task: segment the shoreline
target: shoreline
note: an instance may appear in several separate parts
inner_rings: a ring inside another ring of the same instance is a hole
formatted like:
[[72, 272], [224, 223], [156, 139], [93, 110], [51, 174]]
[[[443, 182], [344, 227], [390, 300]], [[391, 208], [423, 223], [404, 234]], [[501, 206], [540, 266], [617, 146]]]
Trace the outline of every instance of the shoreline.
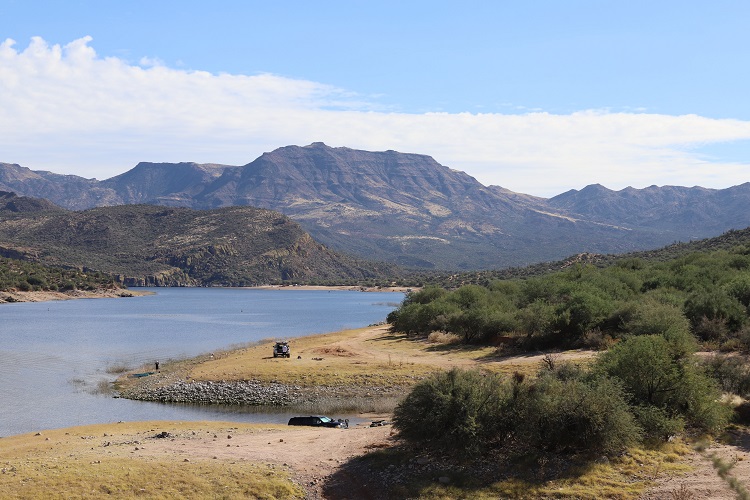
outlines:
[[42, 291], [0, 291], [0, 304], [5, 303], [17, 303], [38, 302], [59, 301], [64, 300], [87, 299], [112, 298], [130, 298], [142, 296], [152, 295], [154, 292], [140, 291], [135, 291], [131, 289], [108, 289], [104, 290], [96, 290], [92, 291], [76, 290], [64, 292]]
[[[81, 299], [116, 298], [128, 298], [153, 295], [153, 291], [141, 291], [137, 289], [142, 287], [130, 287], [132, 288], [97, 290], [93, 291], [77, 290], [64, 292], [44, 291], [0, 291], [0, 304], [7, 303], [17, 303], [42, 302]], [[220, 288], [258, 290], [299, 290], [328, 291], [337, 290], [367, 292], [386, 292], [407, 293], [415, 289], [411, 287], [369, 287], [350, 285], [263, 285], [250, 287], [216, 287]]]
[[[115, 383], [117, 397], [134, 400], [184, 404], [283, 407], [291, 409], [318, 408], [320, 413], [341, 412], [341, 406], [349, 406], [352, 412], [390, 412], [395, 403], [414, 382], [412, 374], [395, 379], [374, 380], [369, 373], [360, 373], [373, 367], [353, 371], [345, 364], [351, 356], [356, 364], [368, 366], [367, 362], [358, 361], [350, 349], [328, 347], [337, 344], [339, 339], [353, 336], [370, 337], [383, 335], [387, 329], [384, 325], [372, 325], [367, 327], [289, 338], [295, 359], [277, 358], [270, 357], [273, 341], [262, 341], [252, 345], [204, 354], [162, 365], [159, 371], [143, 377], [133, 377], [133, 370], [121, 375]], [[323, 376], [323, 380], [308, 380], [315, 373], [330, 371], [346, 373], [338, 378]], [[238, 357], [243, 370], [227, 372], [222, 365]], [[205, 368], [219, 364], [216, 372], [205, 373]], [[258, 367], [249, 370], [245, 366]], [[283, 377], [282, 372], [292, 376]]]

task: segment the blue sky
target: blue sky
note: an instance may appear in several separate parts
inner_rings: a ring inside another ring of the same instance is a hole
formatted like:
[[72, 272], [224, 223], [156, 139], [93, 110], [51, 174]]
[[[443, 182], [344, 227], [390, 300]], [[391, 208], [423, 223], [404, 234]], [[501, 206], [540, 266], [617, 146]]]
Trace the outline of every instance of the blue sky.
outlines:
[[431, 155], [440, 163], [471, 174], [482, 183], [547, 197], [596, 182], [614, 189], [672, 184], [721, 188], [750, 181], [750, 100], [747, 95], [750, 67], [750, 3], [742, 1], [609, 1], [320, 2], [192, 1], [130, 2], [0, 0], [0, 161], [61, 173], [104, 179], [131, 169], [138, 161], [191, 161], [242, 165], [277, 147], [322, 141], [330, 145], [372, 150], [390, 149]]

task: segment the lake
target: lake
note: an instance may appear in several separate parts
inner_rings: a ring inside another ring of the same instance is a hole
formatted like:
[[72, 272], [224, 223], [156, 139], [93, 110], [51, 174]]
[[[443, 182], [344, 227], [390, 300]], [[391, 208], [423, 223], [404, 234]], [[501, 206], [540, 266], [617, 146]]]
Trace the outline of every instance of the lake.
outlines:
[[157, 361], [188, 357], [266, 339], [281, 339], [361, 327], [383, 321], [403, 298], [403, 294], [390, 292], [323, 291], [286, 289], [280, 290], [205, 288], [144, 288], [156, 294], [141, 297], [109, 299], [88, 299], [34, 303], [0, 304], [0, 436], [85, 424], [143, 420], [225, 420], [243, 422], [285, 423], [289, 414], [267, 409], [175, 405], [115, 399], [97, 389], [117, 377], [108, 372], [121, 365], [134, 368]]

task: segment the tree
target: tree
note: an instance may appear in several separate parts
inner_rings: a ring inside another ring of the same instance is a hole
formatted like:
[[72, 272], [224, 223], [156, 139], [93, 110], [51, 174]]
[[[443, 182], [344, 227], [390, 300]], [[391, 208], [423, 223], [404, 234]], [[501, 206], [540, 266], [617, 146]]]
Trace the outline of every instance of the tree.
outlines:
[[[643, 335], [628, 338], [601, 355], [596, 362], [595, 370], [620, 380], [633, 406], [654, 407], [663, 411], [663, 415], [668, 418], [684, 418], [694, 426], [711, 431], [718, 430], [728, 422], [729, 414], [728, 407], [719, 401], [721, 394], [716, 384], [698, 365], [684, 339], [680, 335], [669, 338], [659, 335]], [[642, 412], [650, 418], [654, 418], [654, 412]]]
[[501, 418], [502, 408], [506, 407], [511, 393], [507, 384], [495, 375], [486, 375], [479, 372], [454, 369], [450, 371], [436, 374], [416, 385], [394, 411], [394, 425], [405, 439], [471, 454], [485, 449], [504, 435], [503, 427], [509, 425], [509, 421]]

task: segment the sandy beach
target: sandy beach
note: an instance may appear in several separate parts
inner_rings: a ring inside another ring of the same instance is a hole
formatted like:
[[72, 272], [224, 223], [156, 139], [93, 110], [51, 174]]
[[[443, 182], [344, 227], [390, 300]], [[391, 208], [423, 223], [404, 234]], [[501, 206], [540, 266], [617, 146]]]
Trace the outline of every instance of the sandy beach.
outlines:
[[127, 298], [148, 295], [152, 292], [141, 291], [129, 289], [102, 289], [93, 291], [75, 290], [64, 292], [42, 291], [29, 291], [31, 292], [18, 291], [0, 292], [0, 304], [4, 303], [25, 302], [37, 302], [82, 299], [109, 298]]

